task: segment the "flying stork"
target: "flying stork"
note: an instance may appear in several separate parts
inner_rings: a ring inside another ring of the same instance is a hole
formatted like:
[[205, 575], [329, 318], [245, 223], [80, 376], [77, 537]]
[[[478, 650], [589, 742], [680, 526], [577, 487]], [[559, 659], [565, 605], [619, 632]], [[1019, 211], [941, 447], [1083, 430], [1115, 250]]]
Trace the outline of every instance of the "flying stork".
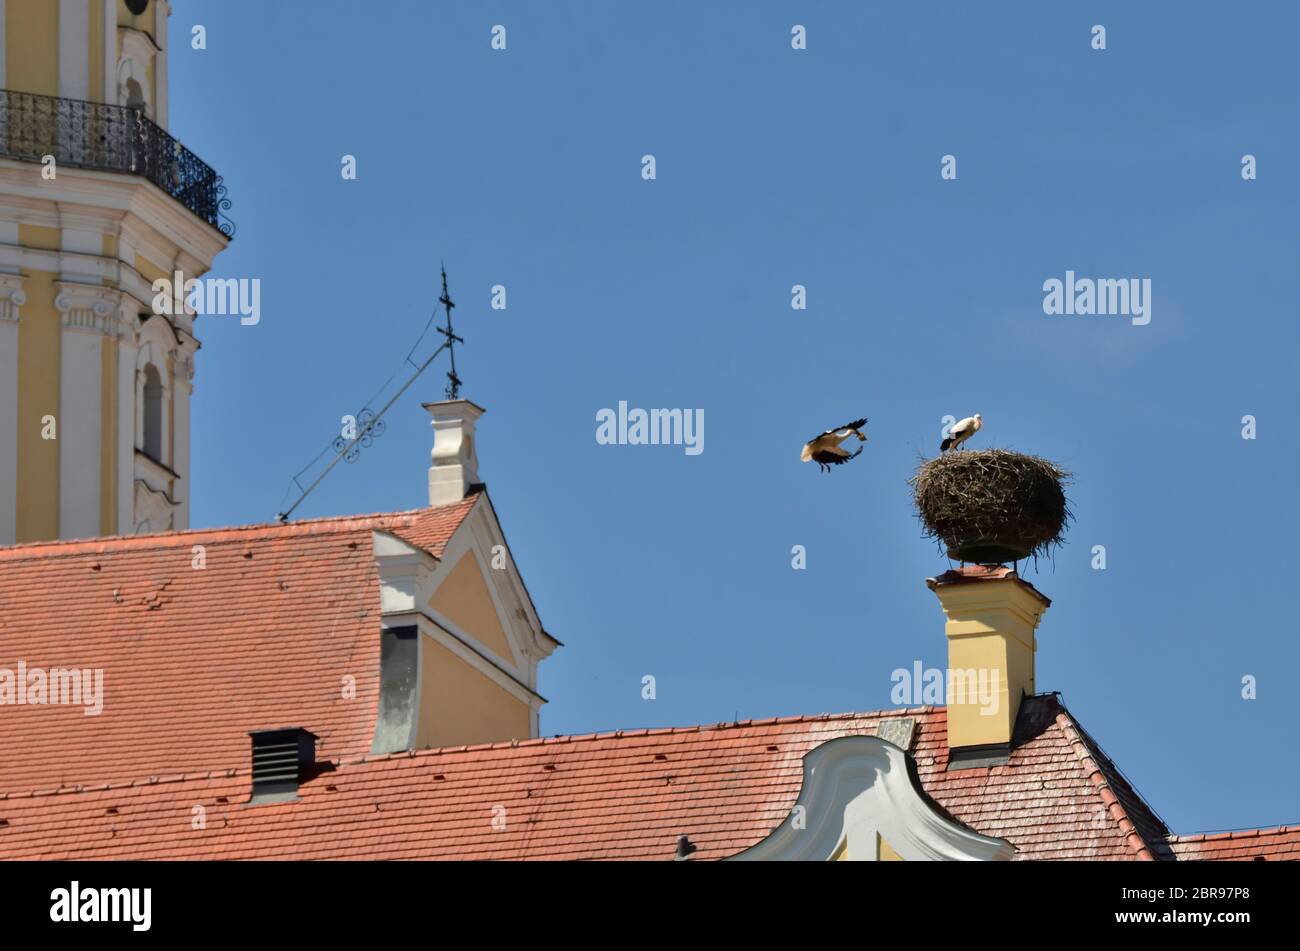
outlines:
[[805, 462], [816, 461], [823, 471], [830, 471], [829, 466], [842, 464], [854, 458], [862, 452], [862, 446], [856, 452], [850, 453], [841, 447], [841, 443], [855, 434], [860, 441], [864, 442], [868, 439], [861, 431], [868, 421], [865, 417], [839, 427], [825, 431], [807, 442], [803, 447], [800, 459]]
[[958, 448], [973, 435], [982, 428], [982, 417], [978, 413], [970, 417], [965, 418], [954, 424], [949, 431], [949, 435], [941, 442], [941, 453]]

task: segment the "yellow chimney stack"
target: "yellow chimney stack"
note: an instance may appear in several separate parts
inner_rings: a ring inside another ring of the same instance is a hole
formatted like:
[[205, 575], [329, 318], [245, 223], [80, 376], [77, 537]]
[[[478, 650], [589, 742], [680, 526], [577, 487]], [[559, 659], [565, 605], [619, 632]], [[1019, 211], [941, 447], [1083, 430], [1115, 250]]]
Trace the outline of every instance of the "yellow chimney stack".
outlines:
[[964, 566], [927, 580], [927, 586], [937, 594], [947, 618], [945, 631], [948, 642], [947, 722], [950, 769], [994, 765], [1007, 760], [1021, 698], [1035, 693], [1035, 629], [1051, 601], [1007, 567]]

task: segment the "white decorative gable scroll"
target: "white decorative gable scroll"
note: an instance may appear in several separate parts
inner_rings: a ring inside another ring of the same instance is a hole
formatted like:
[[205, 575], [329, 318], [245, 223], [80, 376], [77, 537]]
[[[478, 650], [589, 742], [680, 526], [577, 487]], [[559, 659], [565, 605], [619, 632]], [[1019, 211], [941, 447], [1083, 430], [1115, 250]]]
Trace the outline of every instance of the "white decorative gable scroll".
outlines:
[[763, 841], [730, 859], [763, 861], [780, 860], [824, 861], [842, 857], [848, 860], [877, 860], [882, 840], [904, 861], [965, 860], [977, 861], [1009, 860], [1016, 850], [1007, 840], [981, 835], [943, 815], [920, 791], [905, 752], [891, 743], [874, 736], [845, 736], [821, 744], [803, 758], [803, 786], [791, 815]]

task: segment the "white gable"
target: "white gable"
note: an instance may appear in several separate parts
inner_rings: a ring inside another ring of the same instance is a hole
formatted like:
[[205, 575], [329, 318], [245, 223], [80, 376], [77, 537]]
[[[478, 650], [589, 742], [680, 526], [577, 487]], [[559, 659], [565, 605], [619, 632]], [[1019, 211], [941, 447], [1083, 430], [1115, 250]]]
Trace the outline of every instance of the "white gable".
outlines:
[[1008, 860], [1015, 850], [1007, 840], [983, 836], [941, 814], [920, 792], [910, 772], [907, 753], [891, 743], [873, 736], [845, 736], [823, 743], [804, 756], [804, 782], [793, 812], [762, 842], [731, 858], [735, 860], [830, 860], [845, 851], [848, 860], [875, 860], [882, 838], [903, 860]]

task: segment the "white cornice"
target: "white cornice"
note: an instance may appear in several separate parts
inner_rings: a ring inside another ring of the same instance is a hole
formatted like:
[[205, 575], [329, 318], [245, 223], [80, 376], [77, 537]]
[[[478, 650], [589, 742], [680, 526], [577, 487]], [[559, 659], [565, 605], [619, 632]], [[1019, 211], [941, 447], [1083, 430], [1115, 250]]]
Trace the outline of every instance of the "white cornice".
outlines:
[[730, 858], [734, 860], [830, 860], [845, 846], [849, 860], [876, 860], [879, 838], [887, 842], [902, 859], [910, 861], [943, 860], [1009, 860], [1016, 850], [1007, 840], [982, 835], [940, 814], [917, 789], [910, 770], [908, 754], [880, 737], [856, 735], [833, 739], [811, 750], [803, 759], [803, 785], [792, 813], [763, 841]]
[[[492, 548], [481, 506], [477, 506], [463, 521], [445, 547], [440, 561], [445, 568], [433, 577], [431, 586], [424, 594], [424, 604], [429, 604], [441, 586], [464, 558], [471, 558], [483, 579], [499, 624], [508, 642], [510, 656], [499, 657], [500, 661], [512, 667], [516, 673], [532, 682], [527, 670], [534, 659], [530, 649], [531, 635], [518, 615], [508, 586], [503, 586], [504, 575], [513, 574], [514, 566], [508, 561], [506, 569], [491, 569]], [[428, 613], [438, 623], [470, 643], [478, 650], [494, 655], [498, 653], [431, 608]]]
[[[166, 486], [172, 481], [180, 478], [178, 474], [170, 467], [153, 458], [138, 448], [135, 452], [137, 483], [143, 485], [154, 493], [166, 496], [166, 492], [162, 489], [154, 486]], [[168, 498], [168, 503], [175, 504], [172, 500]]]
[[50, 227], [61, 227], [61, 208], [83, 219], [122, 223], [120, 227], [141, 236], [153, 235], [173, 246], [153, 262], [165, 270], [181, 251], [209, 267], [215, 256], [229, 244], [229, 239], [141, 175], [60, 166], [55, 181], [43, 180], [34, 164], [0, 158], [0, 207], [11, 220]]
[[[121, 291], [123, 308], [134, 318], [136, 314], [152, 312], [152, 305], [155, 295], [151, 285], [131, 265], [113, 258], [66, 251], [53, 251], [0, 243], [0, 269], [8, 268], [14, 271], [47, 271], [59, 273], [92, 273], [101, 279], [106, 287]], [[171, 317], [175, 331], [184, 343], [197, 349], [201, 345], [191, 331], [193, 317], [188, 314], [176, 314]]]
[[382, 615], [423, 612], [422, 590], [426, 587], [427, 580], [437, 564], [437, 560], [429, 554], [388, 533], [375, 530], [372, 534], [373, 551], [379, 574]]
[[480, 673], [488, 678], [534, 710], [539, 710], [546, 700], [512, 673], [480, 652], [460, 637], [444, 628], [425, 611], [420, 616], [420, 630], [423, 635], [428, 636]]
[[535, 606], [518, 569], [498, 518], [487, 492], [482, 491], [482, 500], [475, 508], [474, 515], [478, 518], [474, 529], [480, 533], [480, 539], [486, 541], [486, 551], [490, 553], [491, 547], [498, 544], [502, 546], [507, 556], [508, 567], [503, 571], [493, 571], [494, 575], [504, 575], [503, 582], [508, 586], [517, 610], [522, 612], [522, 627], [541, 659], [546, 659], [561, 643], [545, 632]]

